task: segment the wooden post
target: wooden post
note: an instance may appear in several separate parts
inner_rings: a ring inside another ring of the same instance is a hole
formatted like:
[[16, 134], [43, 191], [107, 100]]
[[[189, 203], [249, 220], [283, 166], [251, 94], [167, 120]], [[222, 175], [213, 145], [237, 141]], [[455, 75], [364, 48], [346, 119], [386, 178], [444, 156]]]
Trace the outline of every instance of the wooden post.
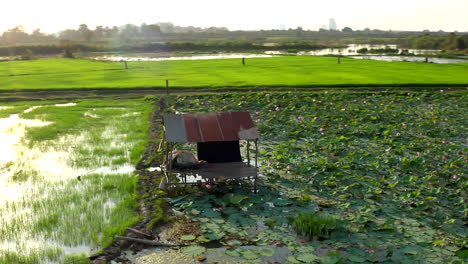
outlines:
[[124, 61], [125, 67], [125, 69], [128, 69], [127, 61]]
[[341, 63], [340, 58], [341, 60], [341, 56], [339, 54], [337, 57], [337, 63], [340, 64]]
[[251, 141], [247, 140], [247, 152], [248, 166], [250, 166], [250, 149], [249, 151], [250, 147], [250, 142]]
[[115, 239], [124, 240], [139, 243], [147, 245], [155, 246], [170, 247], [176, 247], [179, 245], [174, 245], [163, 243], [158, 241], [143, 239], [134, 238], [130, 237], [122, 236], [115, 236]]
[[242, 65], [245, 66], [245, 58], [243, 56], [242, 61]]
[[428, 57], [425, 57], [425, 63], [428, 63]]
[[255, 171], [254, 188], [254, 193], [258, 192], [257, 191], [257, 186], [258, 170], [258, 139], [255, 139], [254, 144], [255, 142]]
[[172, 149], [172, 145], [170, 148], [170, 144], [167, 140], [166, 143], [166, 162], [167, 160], [166, 169], [166, 179], [167, 183], [171, 188], [170, 172], [171, 174], [172, 164], [172, 156], [170, 152]]
[[170, 93], [169, 92], [169, 80], [166, 80], [166, 94]]
[[258, 139], [255, 139], [254, 144], [255, 142], [255, 168], [258, 168]]

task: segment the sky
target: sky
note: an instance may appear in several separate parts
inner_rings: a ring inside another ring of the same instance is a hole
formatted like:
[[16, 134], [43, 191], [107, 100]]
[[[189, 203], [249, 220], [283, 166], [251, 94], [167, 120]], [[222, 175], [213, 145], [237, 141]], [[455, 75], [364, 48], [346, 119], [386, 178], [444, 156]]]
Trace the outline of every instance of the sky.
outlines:
[[374, 0], [288, 0], [238, 0], [234, 1], [214, 0], [83, 0], [76, 1], [51, 0], [2, 0], [0, 20], [0, 32], [22, 24], [28, 32], [39, 28], [42, 32], [53, 33], [70, 28], [77, 29], [79, 24], [86, 24], [93, 29], [98, 25], [109, 26], [120, 26], [126, 24], [134, 24], [139, 25], [143, 23], [171, 22], [175, 25], [205, 27], [226, 27], [231, 30], [239, 30], [278, 29], [283, 25], [286, 29], [300, 26], [304, 29], [317, 30], [323, 25], [328, 25], [329, 18], [334, 18], [339, 29], [346, 26], [356, 30], [365, 28], [387, 30], [420, 30], [468, 31], [468, 0], [394, 0], [390, 1]]

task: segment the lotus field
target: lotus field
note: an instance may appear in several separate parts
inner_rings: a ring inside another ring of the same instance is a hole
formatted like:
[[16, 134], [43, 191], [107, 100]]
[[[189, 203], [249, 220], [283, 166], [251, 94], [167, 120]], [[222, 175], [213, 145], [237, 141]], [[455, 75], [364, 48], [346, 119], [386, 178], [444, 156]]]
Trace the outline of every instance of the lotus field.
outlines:
[[293, 263], [462, 263], [467, 257], [466, 239], [468, 214], [467, 187], [467, 123], [468, 101], [465, 93], [447, 93], [442, 91], [429, 93], [383, 92], [375, 93], [307, 92], [272, 93], [268, 92], [194, 95], [190, 96], [179, 95], [168, 98], [174, 111], [183, 112], [249, 111], [261, 131], [261, 185], [258, 194], [239, 190], [223, 196], [212, 187], [170, 200], [174, 208], [184, 213], [190, 220], [200, 224], [199, 231], [179, 237], [184, 241], [189, 241], [193, 245], [181, 249], [182, 253], [195, 256], [211, 252], [202, 244], [209, 241], [220, 241], [227, 246], [221, 255], [237, 259], [232, 263], [248, 262], [259, 263], [282, 254], [284, 262]]

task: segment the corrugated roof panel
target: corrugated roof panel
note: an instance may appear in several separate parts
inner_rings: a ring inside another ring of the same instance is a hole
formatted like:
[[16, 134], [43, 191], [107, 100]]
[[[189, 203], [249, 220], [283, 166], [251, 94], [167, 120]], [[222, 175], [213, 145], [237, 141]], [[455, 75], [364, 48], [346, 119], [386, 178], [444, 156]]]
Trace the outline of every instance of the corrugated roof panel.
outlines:
[[221, 128], [222, 134], [223, 132], [223, 137], [225, 141], [230, 141], [239, 140], [238, 129], [238, 125], [234, 124], [234, 123], [232, 119], [231, 112], [223, 112], [217, 114], [219, 123], [222, 124]]
[[224, 141], [230, 141], [242, 139], [246, 140], [250, 140], [259, 138], [259, 134], [248, 112], [223, 112], [219, 113], [193, 114], [174, 115], [176, 114], [163, 116], [166, 129], [166, 137], [169, 142], [201, 142]]
[[187, 142], [187, 135], [183, 117], [182, 115], [173, 114], [169, 114], [164, 116], [164, 123], [166, 131], [166, 137], [167, 141], [172, 142]]
[[208, 113], [206, 114], [198, 114], [197, 116], [201, 132], [202, 133], [204, 142], [219, 141], [224, 141], [223, 135], [221, 129], [221, 125], [218, 121], [216, 113]]
[[247, 112], [233, 112], [231, 113], [232, 119], [234, 124], [238, 124], [239, 125], [239, 129], [238, 131], [249, 129], [254, 127], [254, 125], [249, 113]]
[[205, 142], [205, 141], [202, 136], [198, 121], [197, 115], [195, 114], [186, 114], [182, 116], [184, 117], [185, 125], [187, 136], [187, 138], [189, 142]]

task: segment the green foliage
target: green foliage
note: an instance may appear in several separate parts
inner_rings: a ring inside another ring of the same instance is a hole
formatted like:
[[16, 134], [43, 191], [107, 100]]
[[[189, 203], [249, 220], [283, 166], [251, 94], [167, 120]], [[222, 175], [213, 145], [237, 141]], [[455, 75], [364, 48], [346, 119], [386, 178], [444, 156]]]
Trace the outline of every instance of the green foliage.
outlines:
[[178, 239], [186, 241], [191, 241], [196, 239], [196, 236], [192, 235], [185, 235], [183, 236], [182, 236]]
[[187, 246], [189, 247], [184, 247], [180, 249], [180, 252], [187, 255], [194, 257], [201, 256], [205, 253], [206, 249], [206, 248], [199, 246]]
[[67, 254], [64, 259], [63, 262], [65, 264], [86, 264], [91, 263], [90, 259], [84, 254]]
[[165, 217], [164, 206], [165, 202], [163, 198], [157, 198], [154, 203], [153, 208], [152, 206], [152, 211], [150, 223], [147, 226], [148, 230], [151, 230], [155, 228], [157, 224], [159, 224], [165, 221]]
[[50, 247], [43, 247], [34, 252], [30, 252], [30, 254], [18, 253], [2, 249], [0, 249], [0, 263], [5, 264], [19, 264], [17, 263], [26, 264], [36, 264], [45, 259], [52, 261], [58, 261], [63, 253], [60, 248]]
[[380, 49], [372, 49], [362, 48], [358, 50], [357, 49], [357, 53], [364, 54], [368, 54], [366, 53], [373, 54], [394, 54], [398, 53], [399, 49], [395, 49], [388, 47]]
[[30, 60], [34, 59], [34, 57], [33, 53], [30, 49], [26, 49], [21, 55], [21, 60]]
[[298, 233], [304, 235], [310, 239], [317, 238], [323, 238], [328, 237], [329, 234], [339, 228], [338, 222], [335, 216], [319, 213], [301, 212], [294, 219], [292, 223], [293, 226]]

